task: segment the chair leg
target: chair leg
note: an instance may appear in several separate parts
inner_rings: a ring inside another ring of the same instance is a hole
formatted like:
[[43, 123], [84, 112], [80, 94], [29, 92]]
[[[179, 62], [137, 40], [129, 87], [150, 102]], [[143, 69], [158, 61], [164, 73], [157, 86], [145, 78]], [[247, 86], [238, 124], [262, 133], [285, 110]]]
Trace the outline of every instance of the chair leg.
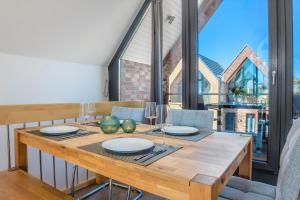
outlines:
[[[96, 193], [108, 186], [109, 190], [109, 195], [108, 199], [111, 200], [112, 200], [112, 190], [113, 185], [123, 188], [127, 188], [127, 200], [130, 200], [131, 194], [131, 186], [127, 186], [122, 184], [114, 183], [112, 179], [109, 179], [109, 182], [101, 185], [100, 187], [96, 188], [83, 196], [78, 198], [77, 200], [83, 200]], [[73, 168], [72, 176], [71, 193], [72, 197], [76, 196], [75, 195], [75, 181], [76, 173], [78, 169], [78, 167], [76, 164]], [[142, 191], [134, 189], [134, 191], [138, 191], [138, 195], [134, 198], [134, 200], [138, 200], [142, 197], [143, 193]]]
[[71, 196], [74, 197], [75, 195], [75, 181], [76, 171], [78, 170], [78, 166], [76, 165], [73, 167], [72, 178], [71, 192]]
[[109, 182], [109, 200], [112, 200], [112, 179], [110, 179]]
[[130, 200], [131, 192], [131, 186], [128, 186], [127, 195], [127, 200]]

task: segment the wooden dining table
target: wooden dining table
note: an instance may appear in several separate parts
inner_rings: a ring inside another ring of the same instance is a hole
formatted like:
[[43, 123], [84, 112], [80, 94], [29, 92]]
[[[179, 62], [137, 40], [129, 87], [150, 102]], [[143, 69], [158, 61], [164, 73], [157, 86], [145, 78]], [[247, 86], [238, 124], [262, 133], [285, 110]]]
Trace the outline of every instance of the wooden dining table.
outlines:
[[[32, 134], [31, 131], [40, 129], [41, 127], [18, 129], [15, 130], [15, 149], [16, 167], [28, 172], [27, 147], [31, 146], [65, 160], [69, 162], [96, 173], [99, 181], [103, 177], [107, 177], [115, 180], [168, 199], [181, 200], [189, 199], [194, 200], [217, 200], [218, 194], [237, 170], [239, 175], [244, 178], [251, 179], [252, 173], [252, 139], [248, 136], [223, 132], [216, 132], [208, 136], [197, 142], [165, 137], [165, 142], [170, 145], [181, 145], [182, 148], [171, 154], [166, 156], [147, 166], [143, 166], [115, 159], [80, 149], [79, 147], [87, 145], [117, 137], [133, 137], [149, 139], [157, 143], [162, 142], [163, 137], [144, 134], [144, 132], [153, 128], [149, 125], [142, 124], [137, 126], [136, 132], [132, 134], [125, 134], [120, 130], [115, 134], [103, 134], [99, 127], [88, 126], [88, 131], [96, 131], [100, 134], [93, 134], [76, 138], [67, 139], [62, 141], [56, 141]], [[73, 125], [80, 126], [78, 123]]]

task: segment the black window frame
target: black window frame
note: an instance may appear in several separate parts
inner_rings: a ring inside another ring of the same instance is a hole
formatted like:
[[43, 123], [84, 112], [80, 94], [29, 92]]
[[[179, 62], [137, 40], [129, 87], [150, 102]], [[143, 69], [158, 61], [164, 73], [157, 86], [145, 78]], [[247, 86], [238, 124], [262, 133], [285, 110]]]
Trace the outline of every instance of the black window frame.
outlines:
[[[269, 24], [270, 63], [269, 64], [269, 95], [272, 97], [269, 102], [270, 112], [270, 141], [268, 153], [268, 162], [253, 161], [253, 167], [260, 169], [271, 171], [277, 173], [279, 166], [279, 158], [280, 152], [283, 147], [288, 132], [292, 123], [293, 87], [292, 54], [292, 0], [268, 0]], [[117, 50], [110, 63], [108, 68], [109, 74], [109, 100], [114, 101], [119, 101], [119, 59], [133, 36], [141, 20], [149, 6], [152, 2], [154, 22], [153, 28], [152, 65], [152, 100], [162, 102], [162, 90], [160, 89], [161, 83], [157, 77], [161, 77], [162, 64], [161, 47], [162, 22], [161, 15], [161, 0], [145, 0], [144, 3]], [[197, 109], [198, 95], [198, 69], [197, 56], [198, 8], [198, 0], [182, 0], [182, 58], [183, 62], [182, 73], [182, 96], [183, 108], [188, 109]], [[274, 85], [271, 78], [274, 74]]]

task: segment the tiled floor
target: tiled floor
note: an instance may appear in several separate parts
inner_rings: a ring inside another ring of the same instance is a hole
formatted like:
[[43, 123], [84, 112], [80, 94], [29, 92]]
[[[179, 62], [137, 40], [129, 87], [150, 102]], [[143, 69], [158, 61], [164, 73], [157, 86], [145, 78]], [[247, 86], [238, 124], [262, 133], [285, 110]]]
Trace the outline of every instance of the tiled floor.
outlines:
[[[112, 199], [115, 200], [126, 200], [127, 194], [127, 190], [114, 186], [113, 189]], [[108, 200], [108, 189], [106, 188], [94, 195], [86, 199], [87, 200]], [[147, 193], [144, 192], [144, 193], [141, 199], [144, 200], [164, 200], [163, 198]], [[95, 185], [94, 185], [87, 188], [85, 188], [77, 192], [75, 197], [77, 197], [77, 198], [91, 190], [97, 186]], [[137, 193], [133, 192], [132, 193], [131, 198], [132, 200], [135, 196], [136, 198]]]

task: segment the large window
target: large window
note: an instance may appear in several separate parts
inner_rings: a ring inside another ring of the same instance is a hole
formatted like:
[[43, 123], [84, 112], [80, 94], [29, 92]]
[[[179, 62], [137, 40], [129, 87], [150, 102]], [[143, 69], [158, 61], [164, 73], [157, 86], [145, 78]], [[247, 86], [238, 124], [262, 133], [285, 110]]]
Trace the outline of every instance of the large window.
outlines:
[[294, 118], [299, 118], [300, 116], [300, 44], [300, 1], [298, 0], [293, 0], [293, 76], [294, 78], [293, 83], [294, 83], [293, 87], [294, 99], [293, 98], [294, 102], [293, 112]]
[[215, 1], [203, 1], [199, 0], [198, 17], [198, 67], [200, 72], [198, 80], [198, 109], [208, 109], [213, 111], [215, 120], [214, 129], [221, 131], [229, 131], [252, 135], [254, 140], [253, 151], [255, 159], [265, 161], [267, 160], [267, 154], [269, 139], [268, 127], [269, 107], [269, 83], [268, 79], [269, 69], [269, 51], [268, 8], [268, 0], [243, 0], [235, 1], [231, 0]]
[[[254, 160], [265, 161], [254, 164], [265, 169], [275, 170], [278, 165], [276, 162], [280, 149], [278, 145], [285, 133], [278, 128], [286, 126], [278, 115], [285, 112], [283, 89], [288, 82], [289, 65], [281, 65], [290, 57], [288, 48], [286, 52], [280, 51], [290, 45], [285, 43], [289, 40], [289, 30], [281, 30], [290, 27], [279, 24], [278, 20], [289, 16], [285, 10], [289, 9], [290, 5], [277, 7], [277, 1], [268, 0], [154, 0], [146, 1], [137, 18], [140, 24], [129, 31], [131, 40], [127, 46], [127, 41], [129, 37], [125, 37], [120, 53], [116, 55], [120, 69], [120, 80], [117, 87], [113, 80], [117, 62], [113, 59], [110, 69], [110, 100], [118, 100], [141, 99], [150, 100], [150, 85], [153, 84], [153, 98], [160, 102], [161, 98], [173, 108], [181, 108], [182, 104], [187, 109], [208, 109], [214, 112], [214, 119], [213, 128], [217, 131], [229, 131], [234, 133], [251, 135], [254, 141], [253, 148]], [[299, 7], [300, 1], [293, 0], [293, 6], [293, 101], [293, 116], [297, 119], [300, 115], [300, 50], [299, 45], [300, 41], [300, 14]], [[151, 78], [151, 72], [157, 76]], [[148, 11], [143, 10], [149, 5]], [[116, 99], [117, 91], [120, 98]], [[193, 15], [198, 11], [198, 17]], [[124, 46], [128, 47], [123, 50]]]

